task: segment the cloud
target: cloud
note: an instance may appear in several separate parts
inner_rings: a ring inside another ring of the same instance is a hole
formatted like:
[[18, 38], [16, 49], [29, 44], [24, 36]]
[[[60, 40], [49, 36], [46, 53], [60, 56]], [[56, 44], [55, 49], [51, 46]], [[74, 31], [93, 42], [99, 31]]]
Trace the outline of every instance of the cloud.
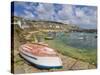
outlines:
[[35, 16], [32, 12], [25, 10], [24, 11], [25, 14], [22, 16], [28, 19], [35, 19]]
[[63, 9], [58, 12], [59, 19], [60, 19], [64, 22], [70, 24], [75, 24], [79, 26], [84, 28], [91, 27], [96, 28], [97, 26], [96, 27], [97, 21], [97, 12], [95, 7], [91, 7], [87, 6], [88, 7], [84, 6], [81, 6], [77, 7], [73, 5], [63, 5]]
[[43, 4], [41, 2], [37, 8], [36, 13], [38, 14], [38, 18], [44, 20], [53, 20], [53, 15], [55, 14], [53, 6], [53, 4]]
[[[96, 23], [97, 19], [97, 15], [96, 12], [98, 11], [94, 10], [94, 7], [90, 8], [92, 7], [83, 7], [81, 8], [77, 8], [75, 9], [76, 19], [76, 24], [80, 24], [79, 25], [83, 27], [84, 25], [85, 28], [87, 25], [87, 28], [90, 24], [90, 27], [94, 25], [95, 29], [96, 27], [97, 21]], [[83, 25], [83, 26], [82, 26], [82, 25]]]
[[71, 19], [74, 18], [73, 11], [73, 6], [69, 5], [63, 5], [62, 11], [61, 9], [58, 13], [59, 19], [66, 22], [70, 22]]
[[83, 28], [96, 28], [97, 26], [96, 27], [97, 21], [97, 8], [93, 6], [84, 6], [74, 5], [58, 4], [44, 3], [40, 3], [24, 2], [15, 2], [15, 12], [14, 10], [15, 15], [24, 17], [30, 19], [45, 20], [51, 21], [55, 21], [69, 24], [74, 24]]

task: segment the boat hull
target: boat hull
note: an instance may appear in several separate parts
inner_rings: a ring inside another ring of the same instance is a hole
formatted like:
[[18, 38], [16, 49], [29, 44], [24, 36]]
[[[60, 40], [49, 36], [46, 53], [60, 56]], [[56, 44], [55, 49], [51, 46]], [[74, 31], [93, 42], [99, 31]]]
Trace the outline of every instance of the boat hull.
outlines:
[[20, 55], [25, 59], [30, 62], [30, 63], [35, 64], [36, 67], [39, 68], [43, 69], [56, 68], [62, 68], [62, 64], [61, 60], [58, 56], [54, 57], [42, 57], [30, 54], [30, 53], [23, 51], [25, 50], [20, 50]]

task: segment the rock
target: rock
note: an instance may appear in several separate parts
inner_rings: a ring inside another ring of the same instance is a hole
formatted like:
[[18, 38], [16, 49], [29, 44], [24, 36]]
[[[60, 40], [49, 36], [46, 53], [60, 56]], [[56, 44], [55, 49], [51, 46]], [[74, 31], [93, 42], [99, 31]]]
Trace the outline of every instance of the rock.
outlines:
[[80, 61], [78, 61], [74, 64], [76, 65], [73, 65], [71, 69], [74, 70], [84, 70], [88, 69], [88, 67], [89, 63]]
[[16, 56], [20, 53], [19, 52], [18, 50], [14, 50], [14, 56]]
[[61, 70], [69, 70], [71, 67], [76, 61], [77, 60], [70, 57], [59, 54], [60, 58], [61, 57], [63, 64], [63, 69]]
[[65, 57], [67, 58], [63, 59], [63, 66], [64, 64], [63, 69], [65, 70], [69, 70], [76, 61], [75, 59], [69, 57]]
[[14, 69], [14, 73], [17, 74], [21, 74], [25, 73], [25, 70], [20, 66], [15, 66]]
[[97, 67], [93, 65], [89, 64], [88, 69], [96, 69]]

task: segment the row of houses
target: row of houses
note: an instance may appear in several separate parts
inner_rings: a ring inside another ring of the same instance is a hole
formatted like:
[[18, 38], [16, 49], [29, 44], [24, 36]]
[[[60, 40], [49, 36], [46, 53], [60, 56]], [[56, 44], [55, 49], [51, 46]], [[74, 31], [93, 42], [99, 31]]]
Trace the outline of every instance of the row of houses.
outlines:
[[39, 29], [37, 30], [42, 29], [55, 30], [66, 30], [67, 31], [73, 29], [71, 28], [75, 28], [74, 27], [70, 25], [57, 22], [49, 21], [36, 21], [26, 20], [22, 18], [16, 17], [14, 16], [12, 20], [13, 20], [12, 23], [14, 24], [18, 24], [20, 28], [25, 29], [30, 28]]

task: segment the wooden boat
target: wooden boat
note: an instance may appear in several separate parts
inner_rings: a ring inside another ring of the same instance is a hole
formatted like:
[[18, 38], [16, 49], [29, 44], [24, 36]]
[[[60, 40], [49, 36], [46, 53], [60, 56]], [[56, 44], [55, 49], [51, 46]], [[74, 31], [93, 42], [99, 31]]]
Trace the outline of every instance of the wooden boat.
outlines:
[[50, 48], [47, 46], [40, 44], [34, 43], [32, 44], [25, 44], [20, 46], [19, 51], [21, 56], [25, 59], [33, 64], [35, 64], [36, 67], [44, 69], [43, 68], [45, 69], [52, 68], [61, 68], [62, 66], [62, 61], [61, 60], [55, 51], [51, 48]]

